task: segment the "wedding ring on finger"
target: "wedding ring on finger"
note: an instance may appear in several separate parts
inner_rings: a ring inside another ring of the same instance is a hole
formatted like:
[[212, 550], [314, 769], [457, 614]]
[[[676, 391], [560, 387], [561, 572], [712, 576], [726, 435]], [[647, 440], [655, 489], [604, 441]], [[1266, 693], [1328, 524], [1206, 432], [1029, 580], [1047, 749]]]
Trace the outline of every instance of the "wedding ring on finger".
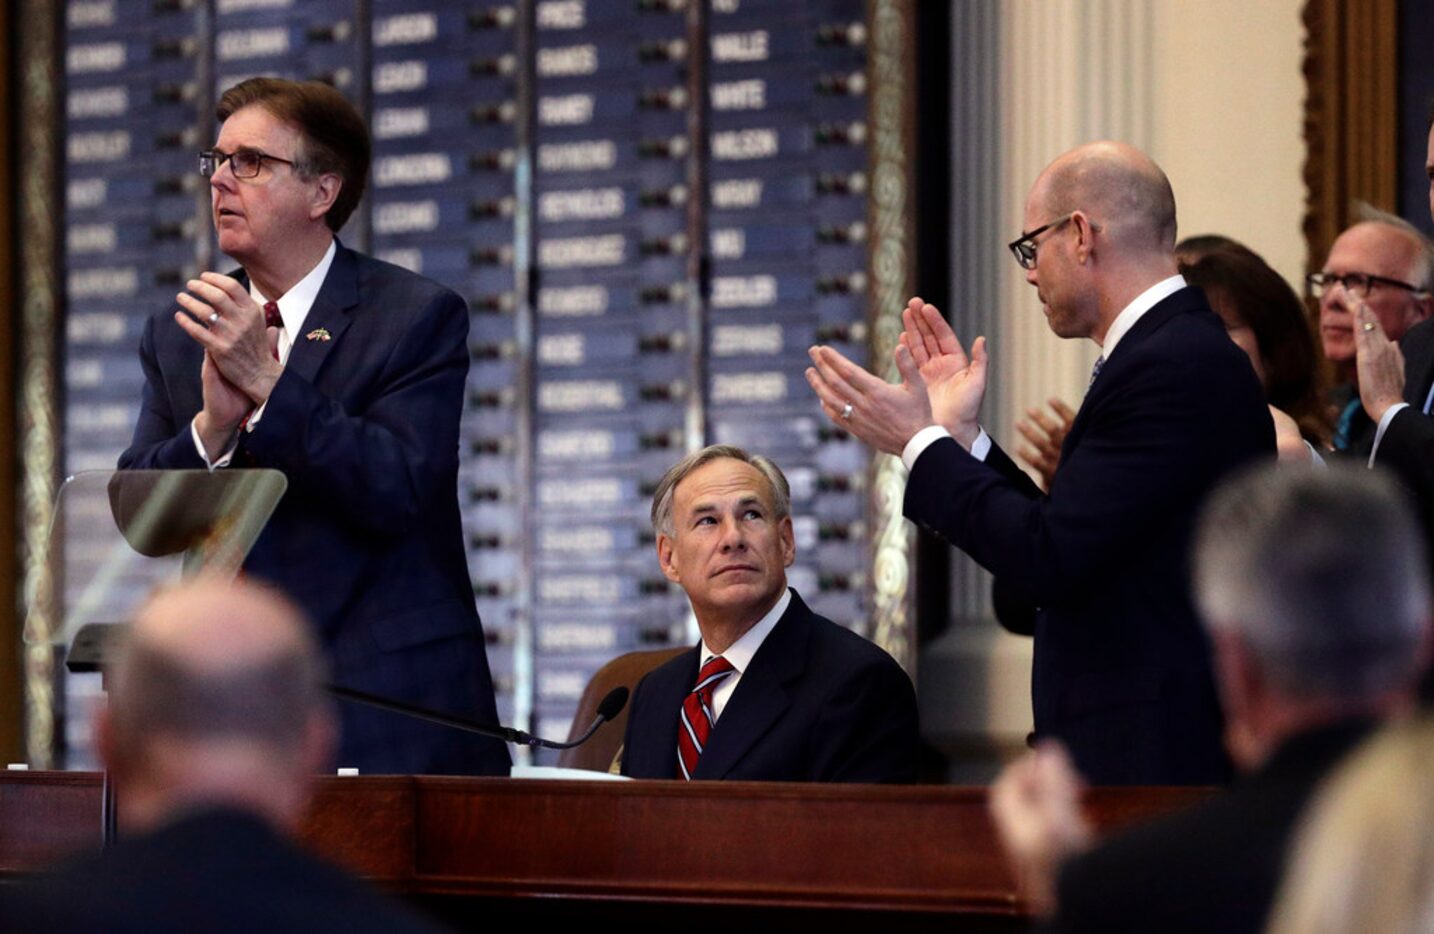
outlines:
[[219, 311], [214, 311], [207, 319], [210, 325], [216, 324], [220, 317]]
[[1367, 332], [1371, 332], [1375, 330], [1376, 326], [1373, 322], [1364, 322], [1361, 326], [1363, 331]]
[[853, 413], [853, 405], [848, 402], [841, 411], [841, 418], [844, 420], [850, 420]]

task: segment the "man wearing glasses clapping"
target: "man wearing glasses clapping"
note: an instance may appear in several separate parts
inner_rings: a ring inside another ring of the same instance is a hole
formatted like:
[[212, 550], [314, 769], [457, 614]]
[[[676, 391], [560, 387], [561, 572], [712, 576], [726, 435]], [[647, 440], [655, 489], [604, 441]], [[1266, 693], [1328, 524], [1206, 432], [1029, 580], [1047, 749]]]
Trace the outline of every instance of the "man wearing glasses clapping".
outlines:
[[[216, 111], [221, 128], [213, 148], [199, 155], [199, 170], [208, 179], [219, 249], [243, 267], [229, 275], [208, 271], [187, 282], [176, 309], [161, 311], [147, 321], [139, 349], [146, 380], [139, 421], [119, 467], [154, 469], [260, 467], [284, 472], [288, 490], [245, 564], [245, 572], [282, 588], [314, 621], [337, 684], [482, 721], [496, 721], [494, 696], [464, 552], [457, 496], [459, 423], [469, 362], [467, 310], [460, 296], [435, 282], [349, 250], [334, 237], [360, 201], [370, 161], [369, 133], [358, 113], [335, 89], [321, 83], [254, 78], [226, 90]], [[510, 762], [504, 745], [380, 712], [345, 708], [338, 765], [385, 773], [506, 773]]]

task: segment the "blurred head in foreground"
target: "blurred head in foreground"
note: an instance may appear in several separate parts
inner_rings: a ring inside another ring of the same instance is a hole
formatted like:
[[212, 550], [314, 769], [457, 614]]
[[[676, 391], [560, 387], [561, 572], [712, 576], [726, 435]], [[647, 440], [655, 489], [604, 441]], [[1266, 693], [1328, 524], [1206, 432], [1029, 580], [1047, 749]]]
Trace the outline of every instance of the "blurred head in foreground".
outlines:
[[1204, 511], [1197, 533], [1194, 568], [1197, 600], [1211, 636], [1232, 756], [1244, 768], [1254, 767], [1284, 738], [1301, 730], [1353, 716], [1383, 716], [1409, 708], [1428, 652], [1429, 589], [1425, 576], [1424, 545], [1411, 508], [1390, 480], [1361, 466], [1336, 462], [1326, 468], [1265, 464], [1237, 476], [1218, 490]]
[[334, 721], [322, 692], [322, 663], [299, 610], [277, 592], [249, 582], [198, 581], [159, 591], [141, 608], [108, 672], [109, 703], [99, 725], [100, 754], [117, 782], [122, 823], [130, 830], [147, 830], [189, 810], [207, 806], [233, 807], [254, 813], [282, 828], [292, 828], [303, 811], [312, 775], [326, 765], [335, 737]]

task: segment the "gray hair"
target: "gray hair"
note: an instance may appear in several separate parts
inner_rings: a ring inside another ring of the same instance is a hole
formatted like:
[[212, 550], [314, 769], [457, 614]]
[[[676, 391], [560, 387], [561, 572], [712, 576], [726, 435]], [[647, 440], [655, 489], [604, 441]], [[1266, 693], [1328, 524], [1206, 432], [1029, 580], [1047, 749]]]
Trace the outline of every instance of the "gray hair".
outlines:
[[1274, 687], [1291, 697], [1360, 701], [1404, 685], [1416, 674], [1416, 657], [1429, 613], [1429, 589], [1425, 574], [1425, 547], [1408, 503], [1390, 480], [1361, 466], [1339, 463], [1301, 468], [1271, 462], [1246, 471], [1222, 486], [1210, 499], [1198, 525], [1195, 543], [1195, 589], [1208, 628], [1238, 635], [1249, 648]]
[[1362, 223], [1375, 223], [1392, 228], [1409, 237], [1417, 248], [1414, 265], [1407, 274], [1410, 284], [1416, 285], [1421, 291], [1434, 293], [1434, 244], [1425, 233], [1401, 217], [1373, 206], [1366, 202], [1357, 200], [1354, 204], [1355, 221]]
[[776, 519], [790, 516], [790, 485], [778, 466], [766, 456], [752, 454], [734, 445], [714, 444], [688, 455], [674, 465], [664, 474], [655, 491], [651, 511], [651, 520], [655, 532], [671, 536], [675, 533], [672, 512], [675, 487], [688, 475], [710, 461], [725, 458], [736, 460], [754, 467], [766, 480], [770, 490]]

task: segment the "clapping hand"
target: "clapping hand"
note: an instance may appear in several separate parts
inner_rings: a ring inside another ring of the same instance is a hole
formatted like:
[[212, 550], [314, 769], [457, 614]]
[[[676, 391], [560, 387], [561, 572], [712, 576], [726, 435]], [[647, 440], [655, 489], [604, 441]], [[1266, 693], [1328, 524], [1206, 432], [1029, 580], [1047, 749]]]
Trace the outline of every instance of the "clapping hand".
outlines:
[[945, 427], [962, 446], [969, 449], [980, 433], [979, 412], [986, 386], [988, 363], [985, 337], [979, 337], [973, 342], [969, 358], [950, 326], [936, 307], [918, 298], [912, 298], [903, 312], [904, 331], [900, 345], [908, 350], [927, 389], [931, 411], [937, 423]]

